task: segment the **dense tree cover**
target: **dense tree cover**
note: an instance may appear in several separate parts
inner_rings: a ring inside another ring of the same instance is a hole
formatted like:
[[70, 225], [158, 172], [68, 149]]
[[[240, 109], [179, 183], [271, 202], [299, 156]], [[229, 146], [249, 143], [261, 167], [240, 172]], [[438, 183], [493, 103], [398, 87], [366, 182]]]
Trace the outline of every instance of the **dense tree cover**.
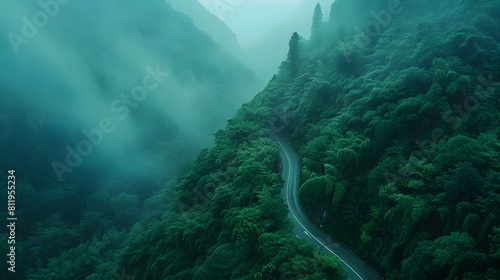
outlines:
[[[333, 237], [346, 243], [389, 279], [498, 279], [500, 275], [498, 256], [498, 227], [500, 223], [500, 124], [499, 120], [500, 74], [500, 4], [495, 1], [337, 1], [332, 6], [329, 22], [323, 22], [325, 36], [319, 45], [313, 41], [301, 42], [298, 55], [299, 69], [293, 76], [279, 74], [271, 84], [283, 87], [282, 91], [267, 91], [275, 106], [293, 116], [286, 131], [301, 157], [301, 187], [299, 193], [302, 203], [311, 218], [321, 224]], [[315, 215], [327, 211], [326, 221]]]
[[[92, 7], [98, 14], [109, 12], [127, 21], [120, 31], [129, 31], [126, 37], [148, 52], [159, 55], [152, 66], [159, 62], [161, 71], [170, 71], [169, 80], [164, 80], [165, 90], [156, 90], [136, 108], [131, 108], [127, 120], [116, 120], [117, 130], [105, 136], [102, 143], [95, 145], [92, 153], [59, 181], [51, 165], [54, 160], [66, 165], [67, 145], [74, 147], [85, 137], [81, 131], [95, 129], [101, 118], [117, 115], [109, 110], [114, 98], [119, 98], [141, 83], [145, 75], [143, 67], [136, 69], [140, 64], [148, 63], [146, 57], [120, 57], [110, 34], [101, 42], [99, 35], [92, 33], [92, 27], [80, 28], [82, 11], [75, 7], [79, 17], [66, 25], [55, 22], [47, 27], [45, 37], [57, 31], [65, 34], [63, 47], [58, 46], [57, 52], [67, 47], [77, 57], [82, 57], [85, 63], [79, 66], [68, 64], [71, 70], [81, 68], [96, 85], [95, 91], [84, 93], [89, 96], [98, 95], [99, 103], [94, 107], [85, 102], [80, 102], [78, 110], [72, 111], [57, 97], [65, 95], [65, 102], [73, 97], [75, 89], [58, 89], [57, 84], [74, 82], [60, 73], [54, 78], [45, 73], [30, 74], [31, 68], [41, 67], [35, 56], [29, 58], [29, 69], [3, 67], [23, 78], [23, 83], [10, 88], [11, 76], [2, 75], [0, 79], [0, 166], [2, 181], [0, 192], [7, 194], [6, 170], [15, 169], [17, 175], [16, 214], [20, 221], [16, 228], [16, 246], [18, 261], [16, 279], [72, 279], [98, 270], [113, 278], [110, 264], [115, 264], [118, 259], [119, 249], [135, 235], [134, 225], [146, 226], [150, 221], [161, 217], [169, 194], [165, 191], [185, 172], [186, 167], [209, 142], [212, 133], [218, 129], [257, 88], [255, 75], [202, 31], [198, 30], [187, 16], [175, 11], [162, 1], [144, 3], [132, 0], [128, 5], [136, 7], [132, 17], [127, 17], [128, 8], [110, 10], [113, 1]], [[22, 57], [36, 45], [17, 55], [1, 47], [6, 61], [15, 60], [15, 67], [23, 61]], [[180, 109], [190, 94], [198, 116], [188, 116]], [[1, 253], [8, 252], [7, 236], [0, 236]], [[55, 52], [46, 71], [50, 72], [59, 57]], [[86, 122], [81, 121], [81, 114], [90, 115], [97, 121]], [[2, 260], [0, 278], [4, 279], [7, 263]], [[125, 63], [135, 59], [141, 62], [133, 67]], [[86, 17], [91, 27], [95, 19], [93, 15]], [[7, 207], [7, 195], [2, 195], [1, 203]], [[43, 108], [47, 104], [48, 110], [33, 110], [39, 105]], [[118, 65], [107, 64], [115, 58]], [[37, 84], [46, 77], [50, 82]], [[33, 85], [30, 92], [23, 84]], [[32, 95], [33, 99], [16, 101]], [[60, 101], [60, 106], [49, 106]], [[71, 8], [63, 13], [69, 15]], [[49, 98], [43, 94], [50, 91]], [[102, 113], [99, 106], [106, 107]]]
[[[229, 256], [243, 256], [262, 264], [262, 260], [258, 260], [262, 238], [279, 221], [262, 217], [262, 210], [251, 208], [252, 202], [260, 203], [262, 184], [270, 184], [272, 177], [259, 182], [259, 175], [240, 179], [245, 173], [256, 175], [257, 166], [273, 170], [272, 166], [258, 160], [273, 143], [252, 137], [263, 118], [276, 119], [268, 112], [278, 112], [290, 116], [282, 127], [299, 152], [301, 161], [301, 185], [299, 193], [303, 205], [313, 220], [320, 220], [316, 213], [326, 210], [328, 214], [322, 225], [334, 238], [346, 243], [389, 279], [496, 279], [499, 275], [498, 257], [499, 191], [498, 98], [500, 86], [491, 79], [498, 76], [500, 66], [497, 5], [489, 3], [438, 1], [435, 6], [411, 1], [369, 1], [339, 1], [334, 2], [329, 22], [318, 22], [320, 9], [315, 10], [313, 29], [326, 36], [305, 41], [295, 32], [290, 40], [288, 57], [266, 89], [241, 111], [216, 138], [216, 147], [200, 157], [192, 170], [177, 190], [179, 208], [188, 221], [179, 222], [174, 208], [168, 212], [171, 219], [160, 224], [164, 232], [145, 236], [130, 247], [124, 259], [133, 258], [147, 244], [182, 234], [183, 238], [163, 245], [168, 248], [180, 246], [185, 253], [180, 264], [173, 257], [165, 259], [166, 264], [160, 265], [164, 278], [174, 272], [166, 265], [173, 262], [178, 269], [185, 270], [185, 278], [207, 275], [214, 279], [239, 278], [242, 274]], [[132, 263], [137, 275], [148, 277], [154, 273], [152, 252], [145, 252]], [[226, 174], [230, 170], [238, 170], [232, 177], [227, 175], [214, 186], [206, 187], [206, 174]], [[245, 155], [255, 166], [242, 168], [237, 157], [256, 145], [263, 147]], [[277, 267], [248, 265], [244, 270], [259, 274]], [[372, 24], [360, 33], [355, 27], [364, 21]], [[345, 17], [355, 12], [359, 15], [358, 21]], [[201, 207], [191, 201], [203, 197]], [[236, 190], [232, 195], [223, 196], [227, 189]], [[224, 263], [214, 267], [215, 256]], [[244, 245], [244, 251], [237, 251], [235, 245]], [[269, 190], [277, 194], [279, 184]], [[228, 210], [246, 205], [241, 211]], [[190, 243], [184, 244], [186, 234]], [[373, 22], [381, 25], [376, 30]], [[244, 216], [245, 224], [238, 223]], [[229, 234], [225, 225], [231, 225]]]
[[[34, 225], [30, 225], [32, 237], [18, 246], [23, 252], [30, 251], [34, 256], [21, 260], [31, 267], [25, 272], [28, 279], [137, 279], [345, 279], [345, 274], [334, 257], [320, 252], [292, 234], [292, 226], [287, 217], [288, 211], [280, 195], [284, 183], [281, 177], [277, 144], [269, 136], [268, 127], [271, 121], [276, 132], [285, 120], [270, 109], [272, 101], [268, 99], [266, 94], [262, 93], [253, 102], [243, 106], [235, 117], [229, 121], [226, 128], [215, 133], [215, 147], [203, 151], [176, 188], [168, 186], [156, 195], [144, 198], [117, 190], [110, 186], [89, 194], [87, 200], [81, 200], [83, 193], [78, 197], [83, 205], [79, 206], [68, 202], [69, 195], [78, 196], [78, 187], [61, 184], [47, 192], [38, 192], [29, 184], [21, 184], [19, 191], [24, 195], [18, 199], [24, 203], [21, 208], [32, 216]], [[40, 210], [49, 205], [61, 211], [51, 215]], [[42, 203], [31, 203], [36, 196]], [[270, 85], [269, 90], [281, 90]]]
[[292, 234], [290, 222], [287, 217], [287, 209], [280, 195], [284, 183], [280, 175], [277, 144], [267, 135], [265, 128], [271, 118], [271, 114], [262, 103], [265, 95], [261, 95], [250, 104], [244, 105], [235, 118], [231, 119], [225, 129], [217, 132], [214, 147], [202, 153], [182, 181], [175, 189], [175, 198], [170, 204], [161, 221], [154, 223], [123, 250], [120, 266], [126, 267], [130, 274], [142, 279], [323, 279], [343, 279], [344, 275], [335, 258], [316, 252], [314, 248]]
[[[389, 279], [497, 279], [500, 274], [498, 261], [500, 209], [499, 121], [498, 116], [500, 67], [498, 22], [500, 7], [492, 1], [475, 2], [469, 1], [419, 1], [347, 1], [338, 0], [333, 4], [329, 22], [312, 25], [324, 34], [318, 42], [302, 40], [298, 34], [293, 34], [287, 59], [264, 91], [242, 109], [225, 130], [218, 133], [215, 148], [203, 154], [177, 189], [177, 201], [173, 203], [183, 210], [176, 216], [174, 206], [156, 229], [149, 232], [128, 248], [123, 264], [131, 265], [137, 274], [146, 277], [166, 277], [178, 269], [186, 279], [208, 275], [213, 279], [239, 278], [249, 271], [257, 278], [279, 268], [268, 258], [281, 254], [261, 255], [268, 230], [279, 229], [279, 217], [286, 218], [275, 206], [262, 211], [263, 191], [267, 189], [269, 199], [278, 193], [277, 178], [254, 176], [266, 170], [278, 171], [269, 154], [277, 153], [273, 143], [262, 138], [251, 138], [264, 119], [275, 120], [271, 112], [289, 116], [282, 127], [299, 152], [301, 160], [301, 184], [299, 195], [311, 219], [321, 222], [315, 213], [327, 211], [327, 218], [320, 223], [335, 238], [348, 244]], [[177, 240], [162, 241], [165, 248], [177, 248], [176, 257], [161, 257], [156, 251], [143, 248], [160, 240]], [[156, 271], [150, 264], [159, 259], [165, 261], [164, 270]], [[364, 31], [357, 32], [356, 25], [371, 23]], [[218, 180], [207, 176], [224, 176], [214, 185], [205, 185]], [[244, 256], [258, 263], [241, 262]], [[360, 16], [353, 21], [353, 13]], [[201, 197], [202, 205], [196, 203]]]
[[[132, 226], [129, 222], [135, 212], [125, 207], [141, 207], [136, 197], [118, 192], [104, 191], [93, 194], [84, 217], [86, 223], [64, 224], [65, 212], [46, 217], [38, 232], [47, 241], [43, 248], [57, 247], [61, 240], [74, 248], [59, 251], [59, 257], [50, 259], [31, 274], [33, 279], [50, 279], [50, 275], [89, 275], [87, 279], [113, 279], [112, 271], [144, 279], [337, 279], [344, 278], [334, 258], [319, 253], [291, 234], [286, 208], [280, 197], [283, 182], [279, 174], [278, 147], [264, 129], [270, 126], [287, 136], [299, 153], [301, 167], [299, 196], [305, 211], [336, 239], [347, 244], [388, 279], [500, 279], [500, 111], [500, 10], [498, 1], [396, 1], [336, 0], [332, 6], [329, 21], [316, 25], [322, 35], [317, 42], [303, 40], [298, 33], [292, 35], [288, 57], [267, 87], [250, 102], [244, 105], [226, 127], [216, 133], [214, 147], [201, 153], [182, 180], [173, 190], [167, 208], [161, 218], [155, 205], [162, 204], [167, 193], [147, 199], [142, 207], [157, 211], [144, 217], [143, 223]], [[91, 230], [93, 224], [120, 221], [121, 229], [100, 232], [88, 242], [77, 245], [78, 235]], [[51, 193], [45, 203], [61, 203], [61, 193]], [[25, 185], [26, 192], [37, 192], [32, 186]], [[123, 212], [108, 208], [110, 201]], [[326, 220], [315, 215], [327, 211]], [[72, 258], [74, 262], [64, 262], [62, 258]], [[37, 250], [35, 245], [24, 250]]]
[[[277, 279], [289, 269], [299, 274], [309, 271], [302, 265], [306, 257], [319, 272], [297, 279], [331, 279], [337, 271], [324, 256], [316, 255], [299, 241], [290, 236], [285, 211], [277, 196], [282, 185], [278, 175], [276, 145], [259, 131], [278, 116], [287, 116], [280, 126], [299, 152], [301, 163], [301, 184], [299, 195], [306, 212], [335, 238], [349, 245], [388, 279], [498, 279], [500, 275], [499, 257], [500, 191], [499, 99], [500, 58], [499, 31], [500, 7], [496, 1], [336, 1], [332, 6], [329, 22], [318, 23], [319, 13], [316, 9], [314, 29], [324, 35], [303, 41], [298, 33], [293, 34], [287, 59], [263, 92], [243, 108], [224, 130], [217, 133], [215, 147], [201, 155], [176, 190], [176, 196], [162, 220], [143, 233], [125, 250], [120, 264], [132, 268], [134, 274], [145, 278], [188, 279], [202, 277], [211, 279]], [[327, 211], [326, 221], [315, 215]]]

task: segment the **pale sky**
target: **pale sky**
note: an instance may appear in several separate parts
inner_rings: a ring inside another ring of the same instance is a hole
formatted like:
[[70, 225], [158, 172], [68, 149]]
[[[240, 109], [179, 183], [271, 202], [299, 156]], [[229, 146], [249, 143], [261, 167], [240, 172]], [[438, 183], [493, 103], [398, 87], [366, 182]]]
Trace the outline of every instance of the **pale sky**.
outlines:
[[[260, 40], [267, 32], [270, 27], [278, 25], [296, 13], [304, 2], [309, 1], [316, 3], [318, 2], [325, 3], [324, 8], [323, 6], [325, 17], [328, 15], [329, 7], [326, 3], [332, 4], [333, 0], [241, 0], [197, 0], [215, 15], [225, 22], [236, 34], [240, 43], [243, 48], [249, 48]], [[312, 10], [306, 12], [310, 13], [312, 18]]]

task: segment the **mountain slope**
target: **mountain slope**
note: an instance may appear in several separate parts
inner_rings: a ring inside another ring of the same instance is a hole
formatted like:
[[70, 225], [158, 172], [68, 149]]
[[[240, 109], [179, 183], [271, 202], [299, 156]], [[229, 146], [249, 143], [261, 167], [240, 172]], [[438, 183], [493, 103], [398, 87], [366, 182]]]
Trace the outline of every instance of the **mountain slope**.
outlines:
[[[500, 9], [497, 1], [389, 1], [347, 0], [335, 0], [329, 22], [315, 22], [314, 38], [305, 42], [297, 33], [292, 35], [287, 59], [265, 89], [242, 107], [223, 129], [216, 133], [214, 147], [202, 152], [185, 177], [173, 190], [167, 210], [158, 222], [136, 224], [127, 236], [124, 232], [108, 231], [100, 237], [51, 259], [46, 267], [31, 274], [46, 275], [61, 271], [94, 272], [88, 279], [112, 279], [111, 271], [120, 271], [122, 276], [148, 279], [344, 279], [337, 260], [319, 252], [294, 236], [280, 194], [283, 183], [279, 176], [278, 144], [270, 139], [269, 129], [286, 136], [298, 153], [301, 183], [298, 195], [308, 217], [336, 240], [342, 241], [387, 279], [498, 279], [500, 275], [499, 257], [500, 241], [500, 146], [499, 99], [500, 59]], [[114, 214], [125, 222], [129, 216], [134, 200], [124, 195], [111, 201], [123, 211]], [[87, 212], [85, 225], [102, 220], [94, 212]], [[58, 242], [60, 231], [45, 231], [45, 235]], [[163, 205], [163, 196], [158, 195], [146, 202]], [[46, 222], [60, 229], [61, 218], [55, 217]], [[98, 193], [91, 201], [106, 201], [106, 194]], [[119, 254], [109, 248], [118, 248], [117, 244], [128, 244]]]
[[283, 177], [286, 183], [282, 195], [290, 211], [289, 217], [294, 225], [293, 231], [297, 237], [299, 237], [327, 254], [331, 254], [337, 258], [345, 272], [349, 275], [350, 279], [374, 280], [379, 278], [368, 265], [362, 262], [358, 256], [344, 246], [332, 240], [330, 236], [325, 233], [321, 228], [313, 224], [304, 213], [302, 209], [298, 194], [299, 162], [294, 151], [283, 138], [275, 134], [273, 134], [280, 147], [280, 154], [283, 173]]
[[[161, 211], [166, 194], [158, 195], [167, 182], [182, 174], [184, 168], [210, 141], [213, 135], [243, 102], [249, 100], [258, 88], [257, 78], [252, 72], [205, 33], [196, 28], [188, 17], [174, 10], [162, 1], [134, 1], [125, 4], [120, 1], [75, 1], [59, 7], [58, 13], [25, 44], [19, 45], [17, 54], [9, 40], [1, 40], [0, 45], [3, 66], [0, 70], [0, 166], [3, 171], [15, 169], [19, 179], [17, 187], [18, 213], [24, 220], [16, 229], [17, 247], [24, 268], [15, 275], [29, 279], [73, 279], [111, 260], [126, 233], [136, 222], [150, 220]], [[41, 9], [37, 2], [0, 3], [0, 32], [6, 36], [11, 31], [23, 37], [23, 17]], [[55, 269], [63, 259], [79, 250], [92, 251], [95, 258], [68, 263], [63, 270]], [[102, 238], [108, 239], [106, 254], [91, 250]], [[5, 237], [1, 237], [1, 250], [8, 250]], [[7, 192], [6, 182], [0, 190]], [[0, 267], [6, 272], [6, 261]]]
[[[208, 239], [213, 243], [223, 237], [241, 238], [238, 225], [245, 224], [252, 234], [245, 235], [245, 248], [254, 248], [255, 261], [264, 264], [280, 254], [259, 255], [268, 235], [260, 231], [263, 212], [242, 215], [239, 202], [261, 204], [262, 187], [274, 184], [272, 179], [259, 176], [264, 169], [277, 170], [263, 163], [276, 157], [268, 158], [277, 145], [267, 140], [266, 128], [276, 129], [288, 136], [299, 155], [301, 166], [301, 184], [299, 196], [308, 216], [332, 236], [348, 245], [389, 279], [497, 279], [500, 274], [498, 260], [500, 179], [499, 112], [500, 47], [498, 1], [484, 1], [392, 1], [389, 7], [386, 1], [348, 1], [336, 0], [329, 21], [317, 26], [316, 37], [306, 43], [295, 34], [290, 41], [291, 49], [279, 75], [273, 78], [264, 91], [243, 107], [225, 129], [217, 134], [215, 148], [201, 156], [184, 182], [177, 187], [177, 198], [165, 217], [178, 222], [179, 217], [187, 215], [187, 221], [171, 226], [165, 221], [154, 236], [149, 232], [128, 250], [122, 264], [129, 265], [129, 260], [150, 240], [163, 240], [164, 229], [183, 240], [164, 242], [163, 247], [183, 251], [184, 257], [169, 256], [168, 261], [182, 261], [187, 268], [188, 259], [214, 271], [225, 271], [210, 260], [222, 252], [205, 248]], [[144, 252], [132, 263], [137, 272], [155, 254]], [[281, 279], [275, 273], [265, 277], [255, 274], [255, 279]], [[238, 279], [238, 274], [219, 275], [219, 279]], [[216, 175], [233, 174], [223, 180], [207, 179]], [[231, 263], [233, 271], [249, 270]], [[358, 31], [355, 26], [369, 26]], [[235, 256], [230, 249], [225, 256]]]
[[[379, 267], [381, 273], [391, 279], [498, 279], [497, 250], [499, 207], [490, 203], [499, 199], [498, 95], [499, 63], [498, 3], [493, 1], [483, 3], [442, 1], [427, 2], [401, 1], [391, 15], [385, 1], [336, 1], [332, 7], [331, 20], [325, 24], [325, 34], [322, 45], [311, 49], [309, 44], [304, 44], [299, 72], [285, 92], [274, 95], [279, 108], [295, 118], [290, 123], [288, 132], [301, 158], [302, 177], [301, 199], [310, 217], [332, 234], [333, 238], [342, 240]], [[372, 33], [377, 25], [381, 34]], [[356, 18], [349, 11], [357, 11]]]

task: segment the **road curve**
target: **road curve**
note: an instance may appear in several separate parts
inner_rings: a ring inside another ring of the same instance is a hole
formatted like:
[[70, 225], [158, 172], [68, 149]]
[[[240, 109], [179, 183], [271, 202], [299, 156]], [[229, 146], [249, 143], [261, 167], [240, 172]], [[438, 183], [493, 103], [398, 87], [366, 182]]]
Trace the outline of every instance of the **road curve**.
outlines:
[[373, 280], [380, 279], [372, 269], [363, 262], [351, 251], [346, 248], [342, 245], [333, 241], [329, 236], [308, 220], [301, 208], [298, 197], [298, 190], [299, 166], [297, 157], [294, 151], [288, 144], [283, 137], [273, 134], [280, 147], [280, 151], [282, 170], [282, 174], [285, 181], [285, 187], [281, 193], [289, 209], [289, 216], [294, 224], [294, 232], [296, 236], [303, 239], [320, 250], [335, 255], [339, 260], [341, 264], [352, 280]]

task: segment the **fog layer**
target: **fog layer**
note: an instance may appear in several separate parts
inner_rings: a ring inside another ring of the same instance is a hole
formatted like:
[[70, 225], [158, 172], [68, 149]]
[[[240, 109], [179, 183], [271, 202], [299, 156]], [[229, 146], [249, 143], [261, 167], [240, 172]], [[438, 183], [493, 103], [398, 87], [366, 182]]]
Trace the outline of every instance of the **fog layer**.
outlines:
[[43, 173], [51, 172], [59, 181], [71, 176], [86, 176], [86, 170], [103, 180], [114, 180], [123, 176], [144, 176], [160, 181], [173, 174], [180, 162], [186, 161], [210, 142], [213, 134], [243, 101], [249, 100], [256, 91], [254, 75], [204, 33], [196, 29], [189, 18], [176, 12], [164, 1], [128, 1], [126, 6], [119, 0], [101, 1], [89, 1], [50, 0], [46, 1], [1, 1], [0, 6], [0, 31], [4, 38], [0, 44], [2, 67], [0, 71], [0, 132], [4, 158], [17, 150], [9, 145], [17, 144], [18, 152], [26, 154], [25, 162], [14, 162], [20, 168], [33, 169], [34, 165]]

